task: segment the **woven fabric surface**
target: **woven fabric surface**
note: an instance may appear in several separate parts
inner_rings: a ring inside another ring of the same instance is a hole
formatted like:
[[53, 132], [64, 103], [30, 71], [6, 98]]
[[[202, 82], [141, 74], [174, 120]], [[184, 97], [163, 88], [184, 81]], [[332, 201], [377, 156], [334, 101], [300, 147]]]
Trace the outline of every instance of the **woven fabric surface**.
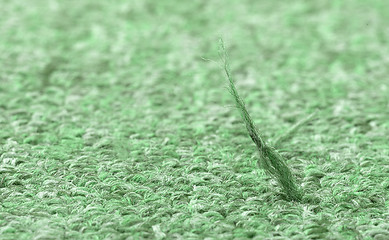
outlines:
[[[317, 239], [389, 239], [389, 88], [388, 1], [375, 0], [367, 1], [258, 1], [250, 0], [148, 1], [4, 0], [0, 8], [0, 239]], [[277, 152], [285, 158], [298, 187], [304, 194], [303, 201], [289, 201], [276, 181], [257, 166], [258, 151], [249, 136], [231, 97], [218, 51], [220, 37], [224, 40], [229, 56], [231, 74], [251, 116], [263, 138], [272, 143], [315, 110], [317, 114], [277, 147]]]

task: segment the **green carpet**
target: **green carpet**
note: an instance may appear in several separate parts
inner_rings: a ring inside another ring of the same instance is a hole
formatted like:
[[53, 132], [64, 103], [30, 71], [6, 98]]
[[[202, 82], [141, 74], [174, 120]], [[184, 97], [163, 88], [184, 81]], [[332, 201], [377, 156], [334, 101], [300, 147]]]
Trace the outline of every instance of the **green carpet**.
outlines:
[[[95, 0], [2, 0], [0, 10], [0, 240], [47, 239], [357, 239], [389, 240], [389, 28], [389, 1], [380, 0], [292, 1], [216, 0], [212, 1], [132, 0], [101, 1]], [[219, 52], [219, 38], [224, 40], [229, 56], [230, 69], [239, 93], [262, 137], [271, 144], [300, 121], [316, 110], [316, 115], [277, 147], [303, 194], [302, 201], [289, 201], [277, 181], [257, 166], [259, 154], [247, 131], [230, 93]]]

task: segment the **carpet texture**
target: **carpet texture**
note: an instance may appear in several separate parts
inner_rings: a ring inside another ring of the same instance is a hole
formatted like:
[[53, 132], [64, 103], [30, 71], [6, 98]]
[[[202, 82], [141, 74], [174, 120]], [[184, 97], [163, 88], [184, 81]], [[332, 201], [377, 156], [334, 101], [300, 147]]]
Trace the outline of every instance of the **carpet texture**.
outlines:
[[[362, 1], [259, 1], [247, 0], [151, 1], [3, 0], [0, 9], [0, 239], [259, 239], [389, 239], [389, 48], [388, 41], [389, 2], [380, 0]], [[302, 119], [317, 110], [316, 115], [276, 147], [279, 153], [285, 158], [298, 187], [305, 194], [302, 201], [289, 201], [275, 180], [256, 165], [260, 154], [248, 135], [230, 92], [218, 51], [219, 38], [223, 38], [229, 55], [231, 74], [253, 120], [263, 138], [272, 144]]]

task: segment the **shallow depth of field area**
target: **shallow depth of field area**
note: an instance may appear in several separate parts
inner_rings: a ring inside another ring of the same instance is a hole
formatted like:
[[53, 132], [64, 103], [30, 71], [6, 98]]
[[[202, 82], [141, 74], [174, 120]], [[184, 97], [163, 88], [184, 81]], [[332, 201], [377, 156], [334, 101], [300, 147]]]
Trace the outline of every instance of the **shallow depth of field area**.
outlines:
[[[389, 239], [389, 2], [383, 0], [291, 1], [217, 0], [213, 1], [131, 0], [104, 1], [86, 0], [2, 0], [0, 10], [0, 239], [276, 239]], [[279, 153], [284, 157], [304, 195], [301, 201], [289, 201], [275, 180], [257, 166], [259, 154], [248, 134], [230, 93], [219, 53], [219, 38], [224, 40], [236, 86], [261, 134], [270, 143], [287, 131], [297, 122], [317, 110], [315, 117], [305, 124], [289, 139], [277, 147]]]

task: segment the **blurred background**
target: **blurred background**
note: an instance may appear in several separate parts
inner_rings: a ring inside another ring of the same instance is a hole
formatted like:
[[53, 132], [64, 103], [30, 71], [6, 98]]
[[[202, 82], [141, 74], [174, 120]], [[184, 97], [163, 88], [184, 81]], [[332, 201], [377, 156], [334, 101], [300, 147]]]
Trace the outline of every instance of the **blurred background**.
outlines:
[[[57, 132], [57, 138], [71, 129], [95, 128], [127, 137], [134, 134], [160, 134], [161, 138], [170, 134], [185, 134], [178, 141], [190, 138], [209, 138], [211, 134], [228, 135], [228, 124], [240, 119], [226, 88], [226, 81], [218, 54], [219, 38], [223, 38], [228, 48], [233, 76], [241, 93], [264, 135], [281, 133], [292, 123], [317, 108], [321, 109], [323, 125], [317, 125], [317, 131], [324, 131], [320, 138], [332, 138], [330, 142], [345, 142], [349, 131], [365, 133], [371, 128], [382, 126], [387, 132], [388, 92], [387, 68], [388, 58], [388, 17], [386, 1], [295, 1], [287, 4], [281, 1], [194, 1], [188, 2], [156, 1], [73, 1], [37, 0], [27, 1], [6, 1], [0, 15], [1, 28], [0, 55], [1, 66], [0, 105], [3, 115], [20, 119], [10, 125], [9, 121], [3, 120], [1, 141], [11, 136], [17, 141], [25, 141], [26, 137], [35, 143], [57, 141], [50, 130]], [[34, 127], [25, 124], [35, 120]]]

